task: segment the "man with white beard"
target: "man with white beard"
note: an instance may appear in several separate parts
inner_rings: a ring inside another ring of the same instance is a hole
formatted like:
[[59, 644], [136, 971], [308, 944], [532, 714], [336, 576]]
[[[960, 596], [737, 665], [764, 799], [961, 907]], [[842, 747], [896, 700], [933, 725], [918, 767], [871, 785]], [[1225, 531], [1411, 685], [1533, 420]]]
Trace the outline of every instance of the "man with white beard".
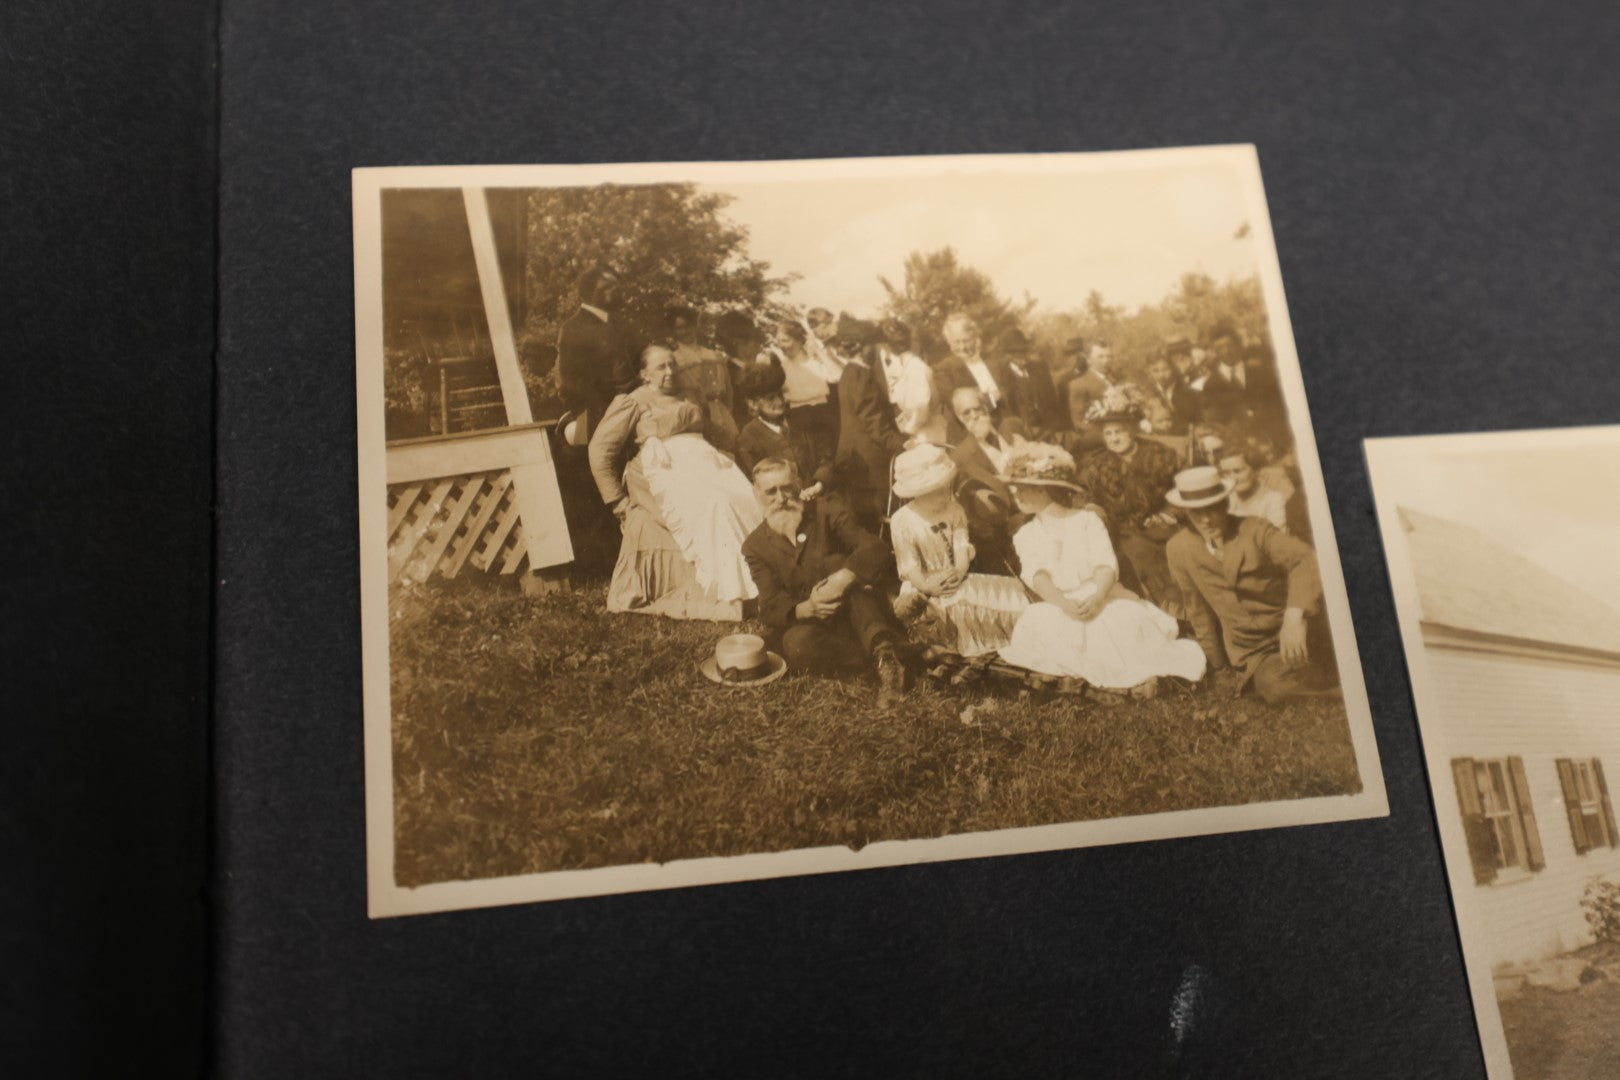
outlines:
[[781, 650], [791, 670], [842, 675], [875, 667], [881, 684], [877, 705], [886, 709], [901, 700], [908, 676], [896, 650], [900, 633], [887, 598], [875, 587], [892, 567], [892, 553], [874, 536], [861, 528], [839, 500], [820, 499], [808, 507], [799, 496], [803, 486], [795, 463], [783, 458], [768, 458], [756, 464], [752, 483], [766, 518], [744, 542], [742, 550], [758, 592], [758, 618], [780, 637]]
[[968, 517], [970, 537], [976, 552], [974, 566], [984, 573], [1012, 573], [1011, 544], [1011, 516], [1015, 508], [1010, 490], [1001, 477], [1009, 450], [1027, 439], [1028, 430], [1023, 421], [1014, 416], [996, 424], [980, 390], [961, 386], [950, 394], [950, 406], [955, 419], [967, 432], [951, 451], [958, 470], [956, 494]]

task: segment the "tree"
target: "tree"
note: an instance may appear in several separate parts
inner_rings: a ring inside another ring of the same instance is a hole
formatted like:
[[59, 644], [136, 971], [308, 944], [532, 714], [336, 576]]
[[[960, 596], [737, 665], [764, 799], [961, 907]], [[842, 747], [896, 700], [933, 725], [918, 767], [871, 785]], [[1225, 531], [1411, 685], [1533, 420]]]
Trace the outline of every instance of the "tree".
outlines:
[[913, 252], [904, 263], [904, 288], [898, 288], [885, 277], [878, 277], [889, 296], [883, 310], [884, 317], [897, 317], [911, 324], [919, 334], [924, 356], [931, 359], [948, 351], [939, 332], [945, 318], [955, 311], [964, 311], [974, 317], [987, 348], [1002, 333], [1013, 327], [1034, 309], [1036, 301], [1027, 295], [1021, 304], [1012, 304], [998, 295], [986, 273], [959, 263], [954, 248], [946, 247], [932, 252]]
[[1139, 375], [1159, 349], [1171, 338], [1178, 337], [1194, 343], [1206, 343], [1209, 330], [1218, 319], [1230, 319], [1247, 342], [1269, 341], [1264, 302], [1257, 276], [1231, 280], [1222, 284], [1202, 272], [1189, 272], [1182, 276], [1175, 287], [1160, 303], [1145, 305], [1130, 313], [1109, 303], [1094, 289], [1081, 306], [1067, 311], [1045, 312], [1031, 320], [1030, 333], [1039, 352], [1056, 357], [1067, 339], [1077, 335], [1108, 342], [1114, 355], [1117, 373]]
[[747, 255], [748, 230], [726, 220], [721, 213], [732, 196], [700, 191], [692, 184], [607, 185], [536, 189], [528, 194], [525, 282], [528, 316], [523, 336], [554, 343], [559, 327], [579, 307], [576, 280], [590, 265], [603, 264], [620, 277], [620, 309], [615, 316], [640, 343], [666, 338], [664, 309], [673, 304], [689, 305], [712, 317], [736, 311], [756, 320], [781, 314], [773, 299], [793, 279], [771, 276], [768, 264]]

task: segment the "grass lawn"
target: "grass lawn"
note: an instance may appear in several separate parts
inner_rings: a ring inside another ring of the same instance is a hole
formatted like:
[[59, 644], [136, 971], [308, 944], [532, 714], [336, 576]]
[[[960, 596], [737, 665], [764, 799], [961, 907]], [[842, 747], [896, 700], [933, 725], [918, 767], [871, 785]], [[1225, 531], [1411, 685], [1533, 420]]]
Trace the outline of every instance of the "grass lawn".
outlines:
[[1354, 793], [1360, 790], [1344, 705], [1336, 699], [1269, 707], [1250, 696], [1236, 701], [1185, 690], [1111, 707], [1065, 697], [1037, 702], [991, 683], [968, 690], [922, 682], [889, 716], [874, 714], [875, 681], [788, 677], [758, 689], [720, 689], [697, 671], [726, 625], [604, 613], [600, 586], [534, 599], [521, 596], [513, 579], [471, 575], [395, 589], [390, 598], [397, 880], [401, 886], [556, 870], [904, 839], [1259, 801]]
[[1569, 955], [1586, 963], [1578, 989], [1563, 990], [1529, 986], [1498, 1002], [1516, 1080], [1612, 1080], [1620, 1075], [1620, 943], [1600, 942]]

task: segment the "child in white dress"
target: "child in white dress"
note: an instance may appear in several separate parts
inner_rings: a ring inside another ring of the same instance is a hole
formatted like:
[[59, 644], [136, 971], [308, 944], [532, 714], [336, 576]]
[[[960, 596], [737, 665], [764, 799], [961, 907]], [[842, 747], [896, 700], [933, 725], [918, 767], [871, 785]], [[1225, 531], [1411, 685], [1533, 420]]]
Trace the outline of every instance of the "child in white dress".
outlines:
[[1204, 676], [1205, 653], [1194, 640], [1179, 640], [1176, 620], [1118, 583], [1118, 563], [1104, 523], [1093, 511], [1070, 507], [1071, 493], [1079, 492], [1073, 458], [1058, 446], [1029, 442], [1010, 452], [1004, 476], [1020, 508], [1032, 517], [1013, 537], [1023, 580], [1039, 598], [1020, 617], [1000, 658], [1011, 664], [1048, 675], [1076, 677], [1104, 690], [1133, 690], [1150, 697], [1160, 676], [1176, 676], [1193, 682]]
[[895, 460], [893, 489], [898, 497], [912, 500], [892, 514], [890, 532], [902, 585], [894, 608], [903, 621], [912, 623], [911, 637], [969, 656], [992, 652], [1005, 645], [1028, 600], [1020, 583], [1012, 577], [968, 572], [973, 556], [966, 515], [951, 490], [956, 470], [948, 452], [941, 446], [923, 444], [903, 452]]

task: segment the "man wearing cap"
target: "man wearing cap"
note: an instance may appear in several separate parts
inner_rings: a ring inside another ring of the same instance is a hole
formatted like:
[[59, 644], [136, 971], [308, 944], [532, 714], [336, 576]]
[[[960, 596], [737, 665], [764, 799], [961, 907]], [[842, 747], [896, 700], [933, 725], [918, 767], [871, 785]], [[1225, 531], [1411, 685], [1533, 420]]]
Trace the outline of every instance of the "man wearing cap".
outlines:
[[1166, 501], [1185, 510], [1190, 523], [1167, 542], [1166, 553], [1171, 575], [1181, 591], [1193, 629], [1213, 671], [1235, 670], [1240, 691], [1251, 682], [1259, 696], [1271, 703], [1302, 696], [1318, 696], [1336, 692], [1338, 676], [1322, 602], [1322, 585], [1314, 551], [1309, 545], [1278, 530], [1262, 518], [1231, 516], [1227, 506], [1232, 487], [1214, 467], [1201, 466], [1179, 472]]
[[876, 529], [882, 517], [888, 496], [890, 461], [907, 445], [907, 436], [899, 430], [882, 376], [871, 369], [868, 362], [868, 347], [875, 344], [879, 334], [873, 325], [846, 316], [841, 318], [832, 340], [833, 352], [844, 366], [838, 392], [838, 432], [834, 471], [837, 484], [858, 521], [866, 527]]
[[753, 484], [766, 519], [744, 541], [742, 550], [758, 592], [758, 618], [780, 636], [783, 654], [792, 670], [829, 674], [876, 667], [880, 683], [879, 707], [895, 704], [906, 687], [906, 672], [895, 649], [901, 635], [888, 602], [875, 586], [892, 571], [892, 555], [874, 535], [862, 528], [837, 501], [818, 500], [807, 506], [800, 497], [802, 482], [792, 460], [771, 457], [755, 466]]
[[1053, 432], [1067, 428], [1059, 408], [1057, 394], [1051, 373], [1045, 362], [1033, 357], [1029, 339], [1015, 326], [1004, 332], [996, 342], [995, 354], [1005, 372], [1011, 414], [1019, 418], [1036, 440], [1048, 440]]

